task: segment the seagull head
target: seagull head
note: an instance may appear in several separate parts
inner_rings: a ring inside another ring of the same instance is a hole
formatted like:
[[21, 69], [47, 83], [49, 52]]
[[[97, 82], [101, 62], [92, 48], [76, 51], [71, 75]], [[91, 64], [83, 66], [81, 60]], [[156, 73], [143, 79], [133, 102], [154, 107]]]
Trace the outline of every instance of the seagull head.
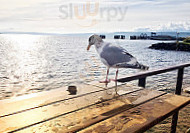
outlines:
[[87, 48], [87, 50], [89, 50], [91, 46], [97, 44], [95, 43], [99, 43], [103, 41], [101, 37], [97, 35], [93, 34], [95, 35], [90, 36], [89, 39], [89, 44]]

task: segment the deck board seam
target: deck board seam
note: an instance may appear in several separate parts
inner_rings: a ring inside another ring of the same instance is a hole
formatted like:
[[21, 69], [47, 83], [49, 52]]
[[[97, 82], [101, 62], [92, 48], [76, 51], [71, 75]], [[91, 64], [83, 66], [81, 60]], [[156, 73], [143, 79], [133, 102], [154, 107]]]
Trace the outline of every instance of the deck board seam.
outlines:
[[[48, 104], [36, 106], [31, 108], [26, 109], [18, 111], [4, 115], [0, 116], [0, 118], [1, 118], [13, 115], [28, 111], [34, 109], [40, 108], [51, 105], [61, 102], [73, 99], [85, 96], [91, 94], [96, 93], [107, 90], [113, 89], [113, 87], [109, 87], [111, 88], [103, 89], [96, 91], [91, 92], [79, 95], [80, 96], [76, 96], [69, 98], [63, 99], [48, 103]], [[132, 91], [128, 93], [124, 93], [126, 94], [129, 94], [133, 92], [137, 92], [136, 91]], [[142, 89], [138, 89], [141, 90], [145, 88], [140, 88]]]
[[[76, 112], [81, 110], [92, 106], [98, 104], [96, 103], [89, 105], [75, 110], [64, 113], [53, 117], [51, 117], [47, 119], [34, 123], [27, 126], [22, 127], [9, 132], [7, 133], [10, 133], [17, 132], [22, 130], [36, 125], [39, 124], [49, 121], [62, 116], [72, 113]], [[142, 88], [137, 90], [129, 92], [128, 92], [124, 94], [120, 95], [121, 96], [129, 94], [143, 90], [145, 90], [145, 88]], [[103, 102], [109, 101], [117, 98], [118, 97], [120, 96], [118, 96], [116, 97], [111, 99], [105, 100]], [[20, 113], [22, 113], [21, 111]], [[14, 115], [13, 113], [12, 115]]]
[[[189, 104], [190, 104], [190, 100], [184, 103], [180, 106], [179, 106], [174, 110], [172, 110], [166, 114], [162, 116], [157, 118], [157, 119], [146, 125], [141, 128], [134, 133], [139, 133], [147, 131], [149, 129], [160, 122], [164, 120], [172, 115], [176, 112], [180, 110]], [[121, 132], [123, 133], [127, 132], [125, 131]]]
[[[157, 96], [147, 100], [141, 103], [137, 104], [133, 106], [130, 107], [132, 108], [126, 108], [128, 109], [124, 110], [123, 111], [109, 116], [99, 121], [97, 121], [97, 122], [85, 127], [83, 127], [77, 130], [71, 131], [72, 132], [78, 132], [84, 129], [94, 125], [105, 120], [115, 116], [125, 111], [136, 107], [143, 104], [151, 101], [152, 100], [160, 97], [167, 94], [168, 93], [164, 93], [162, 94], [161, 94]], [[103, 114], [105, 113], [101, 114], [99, 115], [105, 115]], [[70, 133], [69, 131], [68, 133]]]

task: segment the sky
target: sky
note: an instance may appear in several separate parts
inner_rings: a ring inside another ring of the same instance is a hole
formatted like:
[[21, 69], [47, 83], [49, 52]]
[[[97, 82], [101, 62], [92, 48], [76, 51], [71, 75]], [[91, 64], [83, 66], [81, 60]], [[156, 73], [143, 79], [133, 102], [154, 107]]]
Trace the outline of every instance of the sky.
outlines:
[[96, 0], [81, 0], [83, 1], [75, 0], [33, 0], [29, 1], [25, 0], [0, 0], [0, 32], [29, 32], [52, 33], [83, 33], [106, 32], [120, 32], [141, 31], [139, 32], [148, 31], [171, 31], [186, 32], [190, 31], [190, 1], [188, 0]]

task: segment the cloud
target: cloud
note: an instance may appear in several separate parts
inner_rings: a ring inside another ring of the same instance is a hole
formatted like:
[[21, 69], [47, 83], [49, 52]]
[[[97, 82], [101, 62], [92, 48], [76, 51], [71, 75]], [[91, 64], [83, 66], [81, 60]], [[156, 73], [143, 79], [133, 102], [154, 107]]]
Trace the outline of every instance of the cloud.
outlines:
[[190, 22], [170, 22], [170, 23], [163, 25], [158, 26], [157, 31], [190, 31]]
[[190, 21], [185, 21], [187, 22], [170, 22], [166, 24], [162, 24], [154, 26], [146, 27], [140, 27], [135, 29], [135, 31], [142, 32], [154, 31], [169, 32], [177, 32], [175, 31], [184, 32], [189, 32], [190, 30]]
[[[163, 31], [174, 31], [178, 30], [182, 31], [186, 31], [190, 30], [188, 19], [189, 21], [190, 4], [189, 0], [129, 0], [99, 0], [99, 11], [97, 15], [93, 16], [88, 16], [83, 20], [76, 17], [74, 13], [74, 5], [79, 6], [79, 15], [82, 15], [83, 11], [82, 5], [86, 4], [89, 1], [91, 1], [92, 4], [97, 1], [89, 0], [80, 1], [76, 0], [67, 1], [69, 0], [43, 0], [28, 2], [24, 0], [16, 0], [12, 3], [11, 0], [2, 0], [3, 4], [0, 7], [0, 32], [5, 31], [13, 31], [44, 32], [56, 32], [60, 33], [75, 32], [97, 32], [104, 31], [108, 32], [121, 31], [133, 31], [135, 28], [135, 31], [146, 31], [150, 30]], [[63, 12], [60, 11], [60, 6], [66, 5], [68, 9]], [[70, 9], [70, 4], [72, 4], [72, 9]], [[63, 19], [65, 16], [69, 16], [67, 18]]]

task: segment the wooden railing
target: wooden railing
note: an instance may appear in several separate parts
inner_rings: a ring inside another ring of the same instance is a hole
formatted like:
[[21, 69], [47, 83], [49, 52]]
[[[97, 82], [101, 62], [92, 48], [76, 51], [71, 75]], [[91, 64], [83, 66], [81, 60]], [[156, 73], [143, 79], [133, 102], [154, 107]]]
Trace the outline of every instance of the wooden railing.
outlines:
[[[134, 80], [139, 80], [138, 85], [142, 87], [145, 87], [146, 85], [146, 78], [149, 76], [151, 76], [164, 73], [169, 72], [174, 70], [178, 70], [176, 86], [175, 94], [180, 95], [181, 95], [182, 86], [184, 70], [185, 67], [189, 67], [190, 65], [190, 63], [183, 63], [185, 64], [181, 64], [179, 65], [173, 66], [166, 68], [151, 70], [150, 70], [136, 74], [128, 76], [124, 78], [119, 79], [116, 81], [121, 82], [128, 82]], [[171, 133], [175, 133], [176, 132], [176, 128], [177, 124], [178, 116], [179, 111], [175, 112], [172, 118]]]

